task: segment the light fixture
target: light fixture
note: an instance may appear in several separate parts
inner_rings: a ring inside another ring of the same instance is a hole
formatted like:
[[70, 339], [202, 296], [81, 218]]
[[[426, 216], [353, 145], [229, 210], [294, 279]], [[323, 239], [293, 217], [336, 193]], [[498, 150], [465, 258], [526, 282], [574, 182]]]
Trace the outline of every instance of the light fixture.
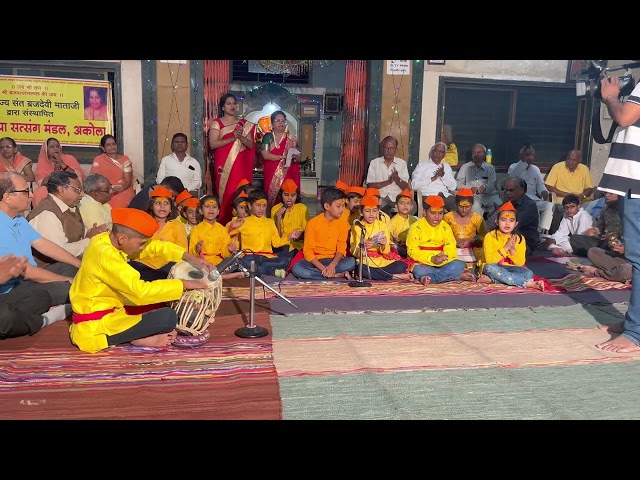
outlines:
[[277, 74], [285, 76], [292, 75], [298, 76], [308, 72], [316, 67], [325, 67], [330, 65], [336, 61], [334, 60], [256, 60], [263, 68], [273, 74]]

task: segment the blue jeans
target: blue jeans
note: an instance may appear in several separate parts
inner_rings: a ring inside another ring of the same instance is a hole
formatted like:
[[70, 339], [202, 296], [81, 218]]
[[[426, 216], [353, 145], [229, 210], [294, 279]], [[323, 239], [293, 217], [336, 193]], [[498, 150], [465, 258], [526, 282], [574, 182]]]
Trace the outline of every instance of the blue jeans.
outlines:
[[483, 273], [496, 282], [524, 288], [527, 281], [532, 280], [534, 275], [532, 271], [527, 268], [522, 266], [506, 265], [501, 266], [497, 264], [486, 264], [483, 268]]
[[[321, 270], [317, 268], [311, 263], [305, 259], [302, 259], [295, 264], [290, 272], [296, 277], [302, 279], [313, 279], [326, 280], [327, 278], [322, 276]], [[355, 269], [356, 262], [354, 257], [344, 257], [337, 263], [335, 270], [337, 274], [339, 273], [350, 272]], [[333, 259], [331, 258], [326, 258], [324, 259], [319, 259], [320, 263], [325, 266], [329, 265]]]
[[243, 267], [249, 271], [251, 271], [251, 262], [255, 261], [255, 273], [259, 276], [268, 275], [275, 276], [275, 271], [280, 269], [282, 270], [286, 270], [288, 266], [289, 260], [285, 258], [275, 257], [272, 258], [257, 254], [247, 254], [240, 258], [240, 261]]
[[429, 276], [431, 279], [431, 284], [435, 284], [453, 280], [458, 280], [466, 267], [466, 262], [456, 259], [440, 267], [436, 267], [423, 264], [416, 264], [412, 271], [413, 276], [418, 280], [425, 276]]
[[632, 266], [632, 277], [631, 294], [629, 303], [623, 326], [623, 335], [638, 345], [640, 345], [640, 235], [640, 199], [634, 199], [627, 196], [619, 196], [622, 207], [622, 214], [625, 250], [624, 255], [626, 259]]

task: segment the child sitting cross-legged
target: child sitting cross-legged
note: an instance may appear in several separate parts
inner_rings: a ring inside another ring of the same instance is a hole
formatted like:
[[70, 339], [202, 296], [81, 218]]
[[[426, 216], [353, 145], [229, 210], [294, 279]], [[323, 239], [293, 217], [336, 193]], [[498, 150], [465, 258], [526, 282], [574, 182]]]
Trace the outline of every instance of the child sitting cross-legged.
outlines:
[[466, 263], [456, 258], [456, 240], [450, 227], [447, 223], [442, 221], [444, 213], [445, 204], [443, 198], [437, 195], [431, 195], [424, 198], [423, 203], [423, 218], [412, 224], [407, 235], [406, 241], [408, 257], [417, 262], [412, 268], [413, 277], [424, 285], [440, 283], [458, 279], [467, 280], [471, 279], [461, 277], [466, 267]]
[[268, 198], [266, 192], [255, 189], [248, 196], [251, 215], [243, 219], [237, 219], [230, 224], [230, 231], [237, 230], [240, 236], [241, 249], [246, 252], [240, 259], [242, 266], [250, 271], [252, 260], [255, 265], [255, 272], [257, 276], [268, 275], [284, 278], [289, 262], [289, 258], [280, 258], [273, 252], [273, 247], [280, 247], [289, 244], [290, 239], [281, 237], [273, 219], [266, 216]]
[[308, 222], [305, 233], [303, 252], [304, 258], [295, 263], [292, 268], [292, 273], [295, 277], [303, 279], [317, 279], [321, 280], [340, 277], [350, 279], [352, 278], [350, 274], [355, 268], [355, 258], [351, 256], [346, 256], [347, 240], [350, 229], [347, 221], [341, 220], [345, 207], [345, 192], [335, 187], [326, 187], [321, 194], [321, 201], [324, 211]]
[[[389, 280], [394, 279], [413, 280], [413, 276], [407, 272], [407, 264], [397, 255], [391, 256], [390, 236], [389, 228], [384, 221], [378, 219], [379, 208], [378, 199], [372, 196], [365, 196], [361, 201], [361, 209], [362, 219], [357, 221], [351, 228], [351, 245], [353, 254], [356, 259], [356, 270], [360, 268], [359, 259], [363, 258], [362, 277], [374, 280]], [[360, 247], [364, 247], [364, 252], [360, 251]]]
[[562, 201], [562, 206], [564, 210], [563, 217], [556, 232], [546, 239], [539, 246], [549, 249], [553, 255], [560, 256], [574, 253], [569, 239], [573, 235], [582, 235], [593, 226], [593, 219], [589, 213], [580, 207], [580, 200], [578, 196], [573, 194], [569, 194], [564, 197]]
[[409, 214], [413, 207], [413, 198], [412, 193], [407, 189], [405, 189], [396, 196], [396, 205], [397, 213], [391, 219], [389, 225], [392, 243], [391, 248], [396, 250], [400, 257], [407, 258], [406, 240], [408, 232], [410, 226], [418, 220], [417, 216]]
[[478, 263], [481, 274], [477, 281], [481, 283], [492, 283], [496, 282], [519, 287], [537, 289], [543, 291], [545, 287], [544, 280], [534, 280], [534, 273], [525, 266], [526, 242], [523, 236], [514, 232], [517, 225], [516, 210], [511, 202], [507, 201], [498, 209], [495, 229], [486, 234], [483, 241], [483, 260]]
[[[232, 243], [230, 236], [226, 228], [217, 222], [220, 210], [220, 203], [218, 197], [213, 195], [205, 195], [200, 200], [200, 209], [203, 219], [199, 224], [193, 227], [189, 240], [189, 253], [197, 256], [206, 260], [214, 265], [219, 265], [222, 260], [228, 257], [237, 250], [236, 244]], [[231, 266], [222, 275], [223, 279], [241, 278], [245, 275], [241, 272], [237, 271], [237, 266]]]
[[281, 184], [280, 193], [281, 202], [274, 205], [271, 212], [271, 217], [275, 222], [279, 233], [283, 241], [286, 239], [287, 244], [281, 247], [274, 248], [274, 252], [279, 257], [287, 259], [287, 266], [300, 250], [302, 250], [304, 241], [304, 233], [309, 217], [308, 207], [300, 202], [298, 187], [292, 179], [287, 179]]

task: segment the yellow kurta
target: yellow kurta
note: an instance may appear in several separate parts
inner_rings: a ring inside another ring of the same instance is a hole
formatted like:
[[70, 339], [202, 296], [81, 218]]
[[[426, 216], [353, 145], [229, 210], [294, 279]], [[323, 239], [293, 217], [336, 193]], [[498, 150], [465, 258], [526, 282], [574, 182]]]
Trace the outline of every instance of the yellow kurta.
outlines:
[[[168, 222], [151, 237], [150, 239], [168, 241], [181, 247], [186, 251], [188, 246], [186, 230], [183, 223], [179, 219], [182, 217], [178, 217]], [[142, 263], [154, 269], [158, 269], [169, 263], [164, 257], [152, 257], [139, 255], [141, 256], [132, 256], [133, 259]]]
[[[281, 238], [289, 243], [289, 251], [296, 249], [301, 250], [304, 244], [304, 234], [297, 240], [289, 242], [288, 237], [296, 228], [303, 233], [310, 218], [307, 206], [301, 203], [295, 203], [292, 208], [291, 211], [285, 214], [282, 220], [282, 228], [283, 232]], [[272, 208], [271, 217], [275, 223], [276, 214], [283, 206], [283, 204], [279, 203]]]
[[231, 238], [226, 228], [217, 222], [212, 224], [206, 221], [202, 221], [192, 229], [189, 242], [189, 253], [198, 256], [196, 249], [198, 242], [202, 241], [202, 251], [204, 258], [212, 264], [217, 265], [225, 258], [231, 256], [228, 247], [231, 242]]
[[[391, 218], [389, 225], [389, 229], [391, 236], [391, 242], [401, 245], [405, 245], [408, 232], [410, 226], [418, 220], [418, 216], [410, 215], [406, 218], [397, 213], [395, 216]], [[392, 241], [395, 236], [399, 241], [395, 242]]]
[[[410, 225], [407, 237], [406, 244], [408, 257], [422, 264], [436, 267], [440, 267], [458, 258], [457, 253], [456, 240], [450, 227], [446, 222], [442, 221], [435, 227], [431, 226], [424, 217]], [[449, 257], [446, 261], [440, 264], [433, 264], [431, 258], [441, 252], [437, 250], [421, 250], [420, 247], [440, 247], [444, 247], [442, 251]]]
[[[183, 292], [183, 282], [178, 279], [171, 279], [148, 282], [140, 280], [140, 273], [127, 264], [127, 255], [113, 246], [108, 232], [104, 232], [93, 237], [84, 253], [81, 266], [74, 278], [69, 293], [73, 311], [82, 315], [115, 308], [114, 312], [107, 314], [100, 319], [71, 324], [70, 333], [72, 342], [85, 352], [94, 353], [108, 347], [106, 335], [115, 335], [131, 328], [141, 320], [141, 315], [128, 315], [124, 309], [124, 305], [145, 305], [178, 300]], [[164, 258], [168, 261], [181, 261], [184, 250], [171, 242], [149, 241], [142, 253]]]
[[[372, 237], [380, 232], [384, 232], [387, 239], [387, 244], [366, 249], [366, 253], [369, 255], [369, 259], [363, 255], [363, 264], [368, 265], [372, 268], [383, 268], [397, 261], [387, 259], [381, 256], [390, 252], [391, 246], [391, 238], [388, 226], [381, 220], [376, 220], [372, 223], [368, 223], [363, 220], [361, 221], [365, 228], [365, 233], [364, 238], [365, 242], [372, 239]], [[360, 245], [362, 228], [354, 224], [351, 228], [350, 244], [353, 256], [359, 261], [360, 257]]]
[[504, 247], [511, 235], [503, 233], [496, 229], [484, 236], [483, 245], [483, 252], [484, 260], [478, 262], [481, 273], [485, 264], [498, 264], [504, 259], [510, 260], [504, 262], [503, 266], [513, 265], [514, 266], [524, 266], [526, 261], [526, 243], [523, 237], [519, 235], [515, 247], [516, 252], [512, 256]]
[[378, 219], [383, 221], [388, 225], [390, 225], [391, 219], [391, 217], [386, 213], [381, 210], [380, 210], [378, 215]]
[[262, 255], [269, 258], [273, 258], [276, 256], [273, 252], [273, 247], [280, 247], [288, 244], [288, 239], [283, 241], [278, 232], [274, 220], [270, 218], [251, 215], [245, 219], [244, 223], [237, 229], [240, 235], [242, 249], [250, 250], [250, 253]]

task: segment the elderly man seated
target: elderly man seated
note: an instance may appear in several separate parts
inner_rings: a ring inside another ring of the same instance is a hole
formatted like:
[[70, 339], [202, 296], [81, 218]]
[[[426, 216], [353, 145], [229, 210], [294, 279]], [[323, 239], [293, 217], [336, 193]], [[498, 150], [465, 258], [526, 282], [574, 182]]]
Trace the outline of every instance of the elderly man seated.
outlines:
[[445, 203], [445, 208], [449, 211], [456, 211], [455, 192], [457, 187], [457, 183], [450, 165], [443, 161], [447, 151], [447, 145], [441, 141], [432, 146], [429, 155], [429, 159], [423, 162], [419, 162], [412, 174], [411, 180], [411, 185], [413, 189], [420, 192], [423, 198], [433, 195], [438, 195], [442, 197]]
[[[107, 225], [103, 224], [87, 228], [77, 208], [84, 193], [79, 178], [73, 171], [58, 171], [51, 174], [46, 185], [49, 194], [28, 214], [27, 219], [32, 227], [44, 237], [61, 247], [75, 257], [81, 257], [89, 243], [91, 237], [99, 233], [108, 231]], [[52, 269], [58, 273], [69, 276], [74, 276], [77, 270], [69, 270], [68, 265], [55, 265], [54, 260], [38, 253], [34, 253], [36, 261], [40, 267]]]
[[41, 236], [26, 220], [22, 214], [27, 208], [31, 195], [25, 178], [20, 174], [13, 172], [0, 173], [0, 229], [3, 233], [0, 238], [0, 339], [25, 335], [33, 335], [45, 326], [68, 317], [70, 313], [69, 289], [72, 280], [71, 276], [60, 275], [49, 270], [38, 268], [32, 254], [32, 249], [60, 262], [67, 262], [72, 269], [77, 270], [81, 264], [79, 260], [57, 245]]
[[113, 208], [108, 203], [112, 197], [113, 191], [110, 180], [106, 177], [98, 173], [94, 173], [87, 176], [83, 184], [84, 191], [85, 195], [80, 199], [79, 211], [85, 226], [95, 227], [101, 225], [106, 225], [109, 230], [112, 226], [111, 210]]
[[475, 199], [472, 208], [472, 210], [487, 219], [492, 215], [503, 202], [498, 194], [497, 187], [497, 183], [496, 170], [494, 166], [486, 162], [486, 147], [481, 144], [475, 144], [471, 149], [472, 161], [466, 163], [461, 166], [456, 176], [457, 188], [470, 188], [474, 194]]

